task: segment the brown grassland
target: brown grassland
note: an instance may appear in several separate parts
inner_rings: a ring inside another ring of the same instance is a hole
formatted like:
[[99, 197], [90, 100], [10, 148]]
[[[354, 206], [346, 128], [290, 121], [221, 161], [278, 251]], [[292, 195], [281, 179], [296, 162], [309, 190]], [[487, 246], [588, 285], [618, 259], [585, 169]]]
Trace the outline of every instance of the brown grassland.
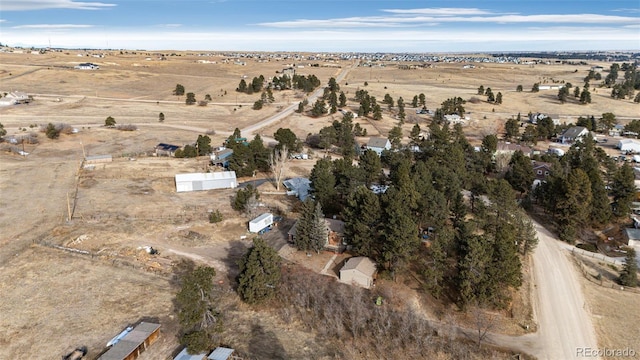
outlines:
[[[201, 171], [207, 168], [207, 159], [180, 159], [145, 156], [160, 142], [180, 144], [193, 143], [198, 135], [210, 131], [213, 146], [220, 146], [235, 128], [244, 128], [304, 99], [301, 91], [274, 91], [275, 102], [258, 111], [250, 109], [260, 94], [247, 95], [234, 91], [242, 77], [271, 76], [293, 61], [258, 62], [247, 58], [246, 66], [236, 65], [222, 56], [204, 58], [216, 64], [197, 63], [202, 57], [184, 52], [161, 61], [145, 53], [109, 53], [103, 58], [78, 57], [76, 50], [38, 55], [0, 53], [0, 92], [23, 91], [35, 95], [32, 104], [0, 108], [0, 120], [10, 136], [28, 133], [47, 123], [67, 123], [80, 131], [52, 141], [39, 132], [39, 144], [25, 145], [26, 157], [0, 150], [0, 358], [57, 358], [84, 344], [94, 357], [122, 328], [141, 319], [157, 319], [163, 324], [161, 341], [144, 354], [140, 359], [163, 359], [176, 350], [178, 325], [172, 302], [176, 289], [172, 275], [176, 262], [186, 258], [215, 267], [223, 289], [233, 281], [237, 260], [251, 242], [244, 238], [248, 217], [231, 210], [232, 190], [175, 193], [174, 174]], [[461, 64], [435, 64], [432, 69], [400, 70], [396, 66], [352, 68], [340, 86], [349, 99], [348, 107], [356, 111], [355, 92], [364, 88], [380, 102], [386, 93], [406, 100], [408, 120], [403, 129], [406, 137], [415, 122], [424, 128], [429, 122], [409, 105], [414, 95], [425, 93], [429, 110], [455, 95], [467, 100], [478, 96], [482, 101], [465, 105], [471, 119], [463, 129], [474, 143], [487, 134], [500, 132], [506, 119], [533, 111], [558, 115], [562, 122], [572, 122], [579, 116], [613, 112], [623, 122], [639, 117], [639, 105], [627, 100], [611, 100], [608, 88], [593, 88], [591, 105], [582, 105], [572, 99], [566, 104], [558, 103], [556, 89], [530, 93], [532, 83], [550, 84], [554, 80], [581, 86], [591, 65], [545, 65], [483, 64], [474, 69], [463, 69]], [[291, 358], [330, 358], [334, 356], [312, 333], [240, 304], [227, 307], [241, 330], [227, 333], [229, 344], [258, 359], [281, 355], [264, 353], [270, 344], [278, 343]], [[278, 128], [290, 128], [301, 139], [340, 118], [337, 114], [315, 118], [296, 113], [259, 130], [268, 144]], [[530, 318], [527, 283], [517, 295], [510, 313], [505, 312], [497, 331], [512, 334], [524, 333], [520, 326]], [[638, 301], [584, 285], [592, 306], [623, 308]], [[615, 326], [597, 317], [595, 322], [601, 345], [613, 346], [609, 333], [613, 326], [623, 330], [637, 325], [637, 319], [617, 316]], [[369, 136], [385, 136], [397, 121], [388, 110], [381, 121], [357, 118]], [[290, 216], [295, 202], [280, 195], [263, 195], [262, 202]], [[176, 84], [181, 84], [201, 101], [207, 93], [213, 98], [207, 106], [184, 105], [185, 96], [171, 95]], [[315, 74], [324, 84], [341, 69], [307, 66], [296, 70], [298, 74]], [[115, 161], [86, 169], [80, 168], [84, 150], [86, 155], [112, 154]], [[480, 84], [503, 94], [503, 105], [491, 105], [475, 93]], [[430, 299], [420, 301], [423, 313], [436, 318], [449, 311]], [[287, 175], [308, 175], [314, 161], [294, 160]], [[120, 131], [102, 127], [106, 117], [113, 116], [118, 124], [136, 124], [138, 131]], [[212, 226], [207, 220], [207, 213], [219, 209], [226, 220]], [[86, 60], [102, 66], [96, 71], [74, 70], [73, 66]], [[287, 229], [271, 233], [273, 244], [281, 245]], [[157, 256], [148, 255], [141, 246], [152, 246], [161, 252]], [[417, 285], [408, 279], [404, 290], [411, 294]], [[91, 253], [86, 255], [58, 249], [53, 245]], [[263, 192], [275, 191], [269, 181], [260, 187]], [[301, 256], [290, 255], [298, 262], [313, 261]], [[160, 112], [166, 116], [163, 124], [157, 121]], [[324, 261], [307, 266], [317, 270]], [[354, 63], [343, 61], [338, 64], [344, 68]], [[69, 209], [73, 214], [72, 221], [67, 221]], [[520, 83], [525, 91], [514, 91]]]

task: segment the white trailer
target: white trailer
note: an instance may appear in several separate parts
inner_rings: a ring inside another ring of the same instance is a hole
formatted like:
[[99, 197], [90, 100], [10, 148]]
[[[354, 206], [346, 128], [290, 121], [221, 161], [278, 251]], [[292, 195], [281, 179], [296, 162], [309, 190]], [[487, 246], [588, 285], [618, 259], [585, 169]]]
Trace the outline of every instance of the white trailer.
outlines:
[[255, 233], [259, 233], [263, 230], [269, 227], [273, 224], [273, 214], [269, 213], [265, 213], [255, 218], [249, 222], [249, 232]]

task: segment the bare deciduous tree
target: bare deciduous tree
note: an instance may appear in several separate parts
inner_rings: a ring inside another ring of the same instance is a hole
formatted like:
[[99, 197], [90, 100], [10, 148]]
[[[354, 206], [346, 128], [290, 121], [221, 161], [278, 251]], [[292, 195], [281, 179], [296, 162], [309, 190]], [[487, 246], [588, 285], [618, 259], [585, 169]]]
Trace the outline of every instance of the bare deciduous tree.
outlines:
[[477, 340], [478, 348], [480, 348], [482, 343], [486, 338], [488, 334], [493, 328], [496, 322], [496, 316], [493, 314], [487, 313], [486, 309], [483, 308], [476, 304], [472, 310], [472, 314], [476, 328], [477, 332]]
[[280, 185], [283, 179], [287, 169], [288, 155], [288, 150], [285, 144], [281, 149], [277, 150], [270, 154], [270, 160], [269, 162], [272, 173], [273, 173], [276, 190], [280, 190]]

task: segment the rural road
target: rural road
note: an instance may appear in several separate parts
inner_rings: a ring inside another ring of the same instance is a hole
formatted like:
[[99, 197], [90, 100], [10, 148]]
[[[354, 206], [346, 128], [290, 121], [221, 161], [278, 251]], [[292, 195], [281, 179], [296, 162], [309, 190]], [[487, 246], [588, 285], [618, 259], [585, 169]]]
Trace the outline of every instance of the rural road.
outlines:
[[[596, 335], [580, 284], [579, 275], [561, 244], [550, 232], [537, 222], [533, 221], [539, 239], [539, 243], [533, 254], [534, 313], [538, 324], [538, 332], [532, 336], [526, 335], [515, 340], [522, 346], [532, 346], [528, 352], [540, 359], [572, 359], [581, 358], [578, 353], [580, 348], [587, 348], [598, 349], [598, 344]], [[538, 341], [532, 342], [536, 336]]]
[[[275, 122], [279, 121], [285, 118], [294, 112], [297, 108], [299, 104], [293, 104], [288, 106], [284, 109], [278, 113], [258, 122], [254, 124], [241, 129], [243, 136], [247, 138], [251, 138], [254, 133], [260, 129], [268, 126]], [[324, 92], [324, 87], [320, 87], [317, 89], [307, 97], [308, 102], [311, 104], [315, 102]], [[351, 65], [342, 69], [339, 74], [335, 78], [337, 83], [340, 83], [346, 76], [351, 68]]]

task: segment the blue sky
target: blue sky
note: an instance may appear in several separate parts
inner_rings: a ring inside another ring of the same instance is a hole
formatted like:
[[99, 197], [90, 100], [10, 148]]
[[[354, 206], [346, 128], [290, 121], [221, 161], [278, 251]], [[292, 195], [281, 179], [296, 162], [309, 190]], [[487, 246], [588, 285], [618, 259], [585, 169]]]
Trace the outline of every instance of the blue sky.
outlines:
[[472, 0], [424, 1], [380, 0], [143, 0], [0, 0], [0, 43], [16, 46], [51, 46], [56, 47], [167, 50], [309, 51], [404, 52], [548, 51], [567, 50], [640, 50], [640, 0], [498, 0], [488, 1]]

